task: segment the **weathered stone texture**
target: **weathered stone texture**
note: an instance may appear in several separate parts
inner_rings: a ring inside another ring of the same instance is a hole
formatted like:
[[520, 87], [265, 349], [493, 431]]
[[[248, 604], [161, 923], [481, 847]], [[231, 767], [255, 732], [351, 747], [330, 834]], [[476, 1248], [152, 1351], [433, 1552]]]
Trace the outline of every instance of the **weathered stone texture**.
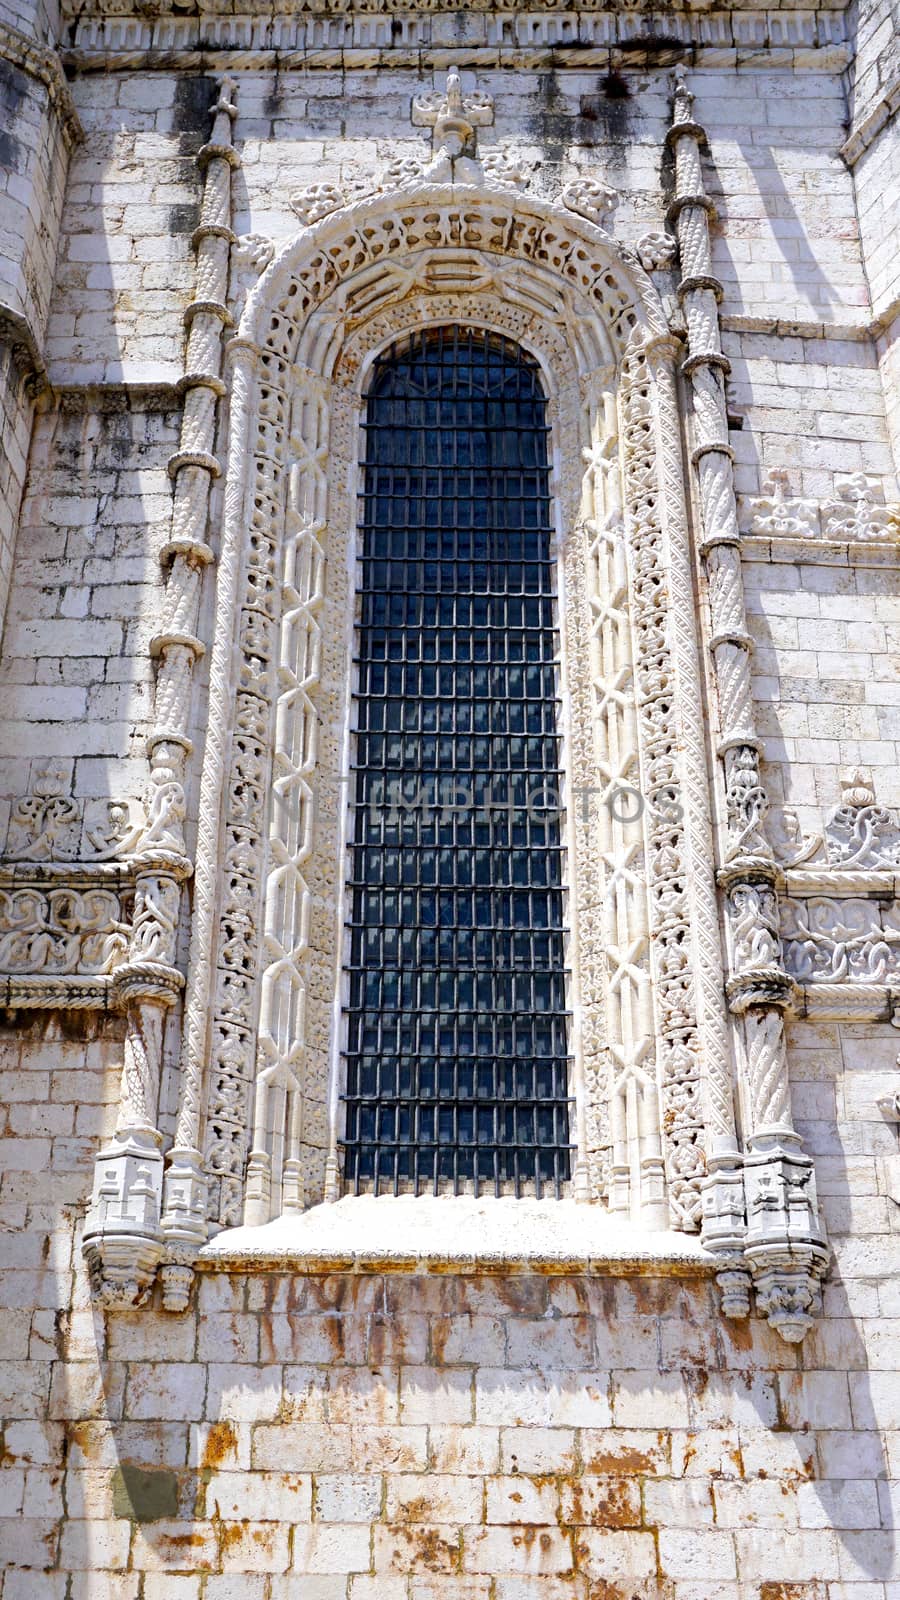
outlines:
[[25, 390], [25, 385], [17, 365], [15, 348], [9, 344], [0, 345], [0, 629], [5, 611], [16, 543], [20, 505], [25, 478], [32, 423], [32, 407]]
[[[889, 1142], [866, 1104], [853, 1117], [848, 1089], [890, 1040], [882, 1029], [797, 1028], [791, 1043], [800, 1085], [822, 1088], [823, 1100], [806, 1108], [840, 1270], [826, 1289], [826, 1316], [801, 1355], [757, 1322], [729, 1325], [716, 1314], [709, 1282], [675, 1278], [219, 1275], [202, 1276], [196, 1310], [174, 1320], [154, 1309], [103, 1317], [91, 1311], [72, 1245], [69, 1205], [77, 1206], [102, 1118], [112, 1041], [92, 1046], [51, 1040], [24, 1050], [14, 1076], [36, 1099], [21, 1109], [5, 1155], [4, 1217], [16, 1231], [4, 1267], [5, 1500], [11, 1593], [40, 1593], [56, 1564], [88, 1593], [200, 1594], [321, 1595], [547, 1596], [741, 1597], [778, 1592], [856, 1599], [892, 1595], [895, 1569], [889, 1518], [895, 1389], [889, 1217], [877, 1174]], [[45, 1112], [56, 1107], [64, 1118], [52, 1132]], [[82, 1053], [91, 1072], [68, 1067]]]
[[[53, 774], [64, 799], [141, 801], [154, 725], [152, 640], [160, 631], [167, 585], [160, 553], [172, 536], [172, 458], [184, 445], [185, 307], [198, 299], [194, 246], [215, 85], [198, 52], [236, 69], [232, 230], [286, 243], [300, 226], [290, 199], [310, 184], [375, 186], [392, 160], [430, 156], [431, 133], [410, 123], [410, 102], [459, 58], [467, 85], [493, 95], [496, 121], [479, 134], [481, 153], [504, 150], [529, 177], [533, 194], [555, 203], [573, 178], [600, 176], [618, 191], [610, 232], [627, 247], [664, 229], [674, 178], [665, 140], [673, 101], [667, 55], [692, 28], [694, 113], [706, 130], [703, 179], [717, 210], [711, 261], [721, 283], [730, 448], [745, 540], [742, 565], [756, 723], [774, 820], [793, 810], [801, 840], [821, 838], [855, 768], [883, 806], [900, 809], [900, 609], [897, 531], [885, 533], [900, 468], [900, 373], [897, 352], [897, 23], [889, 1], [839, 10], [609, 16], [607, 43], [560, 44], [561, 13], [354, 18], [354, 55], [329, 44], [327, 17], [304, 49], [273, 55], [290, 16], [134, 19], [66, 23], [37, 6], [0, 1], [0, 19], [42, 46], [65, 46], [84, 142], [67, 141], [46, 77], [5, 62], [0, 297], [11, 314], [0, 370], [0, 616], [9, 585], [0, 668], [0, 840], [13, 804]], [[896, 979], [886, 977], [876, 1006], [844, 997], [851, 1020], [817, 1020], [799, 988], [785, 1028], [794, 1118], [814, 1165], [832, 1256], [819, 1316], [801, 1346], [781, 1340], [761, 1316], [723, 1318], [711, 1270], [653, 1262], [559, 1271], [366, 1272], [203, 1268], [185, 1314], [164, 1313], [158, 1286], [148, 1306], [105, 1314], [92, 1305], [80, 1239], [98, 1149], [115, 1134], [126, 1023], [112, 1008], [2, 1012], [0, 1026], [0, 1536], [10, 1600], [900, 1600], [900, 1159], [891, 1103], [897, 1092]], [[198, 660], [188, 720], [187, 838], [195, 850], [210, 646], [216, 646], [215, 563], [200, 586]], [[324, 1071], [333, 984], [310, 993], [308, 1136], [327, 1144]], [[168, 1148], [178, 1111], [180, 1001], [167, 1021], [158, 1127]], [[828, 514], [853, 480], [878, 537], [827, 537]], [[802, 530], [795, 538], [764, 521], [774, 472]], [[201, 555], [219, 556], [224, 492], [217, 481]], [[672, 328], [684, 333], [673, 274], [653, 268]], [[857, 901], [895, 907], [896, 860], [890, 885], [863, 883]], [[647, 25], [640, 50], [609, 52], [614, 30]], [[228, 394], [210, 430], [223, 462], [229, 433]], [[329, 884], [310, 875], [322, 922], [335, 923]], [[182, 897], [177, 958], [184, 968], [192, 892]], [[231, 266], [233, 311], [256, 278]], [[705, 651], [710, 746], [720, 732]], [[709, 588], [696, 579], [707, 643]], [[686, 459], [695, 443], [685, 381]], [[324, 650], [331, 671], [341, 644], [335, 629]]]

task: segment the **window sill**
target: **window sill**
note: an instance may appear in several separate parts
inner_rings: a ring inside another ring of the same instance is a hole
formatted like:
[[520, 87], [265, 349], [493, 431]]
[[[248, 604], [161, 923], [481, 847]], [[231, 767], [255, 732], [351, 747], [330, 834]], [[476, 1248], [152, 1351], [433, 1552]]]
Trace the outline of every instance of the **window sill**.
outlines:
[[270, 1267], [309, 1273], [322, 1271], [483, 1273], [488, 1272], [631, 1272], [644, 1269], [680, 1275], [716, 1271], [716, 1261], [695, 1236], [673, 1231], [652, 1231], [610, 1217], [601, 1207], [560, 1200], [359, 1196], [313, 1207], [304, 1213], [286, 1214], [266, 1225], [224, 1230], [202, 1249], [196, 1265], [207, 1270]]

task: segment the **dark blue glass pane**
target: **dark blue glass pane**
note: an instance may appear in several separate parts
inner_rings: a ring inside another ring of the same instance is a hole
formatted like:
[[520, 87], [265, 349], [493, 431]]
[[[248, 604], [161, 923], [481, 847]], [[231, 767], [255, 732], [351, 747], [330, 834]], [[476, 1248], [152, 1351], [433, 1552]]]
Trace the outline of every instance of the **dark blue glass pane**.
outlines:
[[546, 403], [536, 364], [511, 342], [482, 330], [448, 328], [425, 331], [377, 362], [368, 401], [362, 490], [353, 837], [350, 895], [345, 1172], [355, 1189], [560, 1193], [570, 1174], [568, 1072], [562, 913], [558, 701]]

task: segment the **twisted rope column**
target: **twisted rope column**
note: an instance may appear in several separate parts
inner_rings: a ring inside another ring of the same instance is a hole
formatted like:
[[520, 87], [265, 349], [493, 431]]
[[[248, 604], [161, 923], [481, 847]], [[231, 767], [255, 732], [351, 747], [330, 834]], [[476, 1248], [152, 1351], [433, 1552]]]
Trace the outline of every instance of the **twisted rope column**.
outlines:
[[174, 487], [172, 531], [161, 557], [168, 570], [160, 627], [149, 648], [157, 663], [153, 726], [148, 741], [147, 825], [136, 848], [136, 904], [128, 962], [117, 972], [115, 994], [127, 1022], [119, 1117], [114, 1139], [98, 1156], [93, 1202], [85, 1228], [84, 1247], [96, 1292], [106, 1304], [134, 1303], [147, 1296], [161, 1257], [165, 1304], [174, 1310], [186, 1306], [191, 1272], [184, 1258], [205, 1236], [205, 1193], [196, 1149], [176, 1145], [164, 1186], [161, 1135], [156, 1125], [166, 1017], [184, 982], [175, 964], [181, 884], [192, 872], [184, 835], [186, 762], [193, 748], [189, 734], [194, 667], [205, 647], [197, 636], [203, 571], [214, 557], [206, 538], [210, 485], [221, 469], [214, 453], [217, 404], [225, 389], [221, 376], [221, 333], [230, 320], [226, 305], [231, 227], [231, 172], [237, 161], [230, 133], [235, 112], [229, 80], [224, 80], [214, 109], [212, 138], [197, 155], [204, 179], [200, 224], [192, 240], [198, 256], [195, 298], [185, 313], [188, 335], [185, 371], [180, 386], [184, 399], [179, 448], [167, 465]]
[[[172, 536], [162, 555], [169, 565], [164, 625], [152, 645], [161, 662], [157, 689], [157, 733], [151, 741], [151, 766], [166, 743], [181, 744], [183, 761], [191, 746], [186, 737], [194, 666], [205, 648], [196, 636], [204, 568], [214, 559], [206, 537], [210, 489], [221, 468], [214, 453], [218, 400], [227, 392], [222, 376], [222, 333], [232, 322], [226, 306], [230, 250], [235, 237], [231, 227], [231, 178], [241, 161], [231, 142], [235, 110], [233, 81], [223, 78], [214, 111], [211, 137], [196, 157], [204, 176], [200, 221], [192, 240], [197, 256], [195, 297], [184, 313], [188, 336], [184, 375], [181, 381], [184, 403], [179, 451], [169, 460], [169, 471], [174, 483]], [[167, 1254], [161, 1270], [164, 1308], [179, 1311], [187, 1307], [196, 1248], [206, 1238], [206, 1187], [198, 1140], [199, 1100], [190, 1077], [181, 1076], [178, 1125], [166, 1175], [161, 1229]]]
[[792, 999], [792, 984], [782, 965], [775, 890], [777, 867], [763, 828], [767, 803], [760, 772], [759, 742], [754, 725], [750, 667], [752, 644], [746, 626], [732, 452], [729, 444], [724, 382], [730, 366], [721, 348], [718, 307], [723, 289], [712, 273], [709, 224], [715, 208], [705, 192], [700, 152], [707, 136], [693, 117], [693, 100], [682, 69], [677, 69], [673, 121], [666, 138], [675, 155], [676, 183], [669, 218], [678, 239], [682, 275], [678, 290], [688, 329], [688, 356], [683, 369], [691, 384], [694, 412], [694, 451], [702, 530], [701, 545], [709, 596], [712, 656], [719, 709], [719, 751], [724, 767], [726, 817], [719, 882], [727, 895], [729, 976], [725, 987], [732, 1013], [741, 1019], [744, 1088], [748, 1127], [744, 1168], [746, 1231], [743, 1241], [731, 1194], [719, 1215], [714, 1169], [709, 1190], [711, 1216], [704, 1218], [704, 1238], [725, 1257], [722, 1284], [728, 1314], [746, 1311], [745, 1261], [754, 1280], [760, 1307], [785, 1339], [796, 1343], [808, 1328], [816, 1284], [827, 1255], [816, 1204], [814, 1172], [792, 1123], [783, 1016]]

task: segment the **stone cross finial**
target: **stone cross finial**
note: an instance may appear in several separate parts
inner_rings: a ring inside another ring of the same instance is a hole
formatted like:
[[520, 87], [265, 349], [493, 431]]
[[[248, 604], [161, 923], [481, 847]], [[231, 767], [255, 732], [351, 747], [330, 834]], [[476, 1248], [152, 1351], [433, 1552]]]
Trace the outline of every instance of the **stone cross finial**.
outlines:
[[448, 73], [445, 92], [435, 91], [414, 98], [412, 106], [412, 121], [415, 126], [431, 127], [433, 131], [433, 156], [428, 172], [431, 177], [441, 180], [464, 181], [482, 175], [476, 149], [476, 128], [493, 124], [494, 106], [492, 97], [479, 91], [464, 95], [458, 70], [452, 67]]

